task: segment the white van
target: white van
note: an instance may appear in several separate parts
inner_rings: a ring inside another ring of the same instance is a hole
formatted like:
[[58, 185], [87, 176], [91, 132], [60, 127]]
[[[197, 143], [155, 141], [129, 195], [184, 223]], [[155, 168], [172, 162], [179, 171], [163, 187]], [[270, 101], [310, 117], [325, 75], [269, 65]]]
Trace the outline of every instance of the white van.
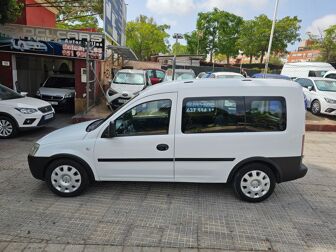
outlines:
[[178, 182], [222, 183], [233, 182], [234, 188], [238, 196], [247, 201], [255, 202], [264, 200], [272, 194], [276, 183], [292, 180], [303, 177], [308, 169], [301, 164], [305, 122], [305, 113], [303, 93], [300, 85], [287, 80], [253, 79], [224, 79], [208, 80], [200, 79], [181, 82], [172, 82], [153, 86], [145, 90], [107, 118], [73, 125], [53, 132], [38, 141], [33, 147], [28, 157], [31, 172], [35, 178], [45, 180], [52, 191], [60, 196], [74, 196], [79, 194], [86, 188], [90, 181], [155, 181]]
[[292, 78], [318, 77], [322, 77], [329, 71], [335, 70], [335, 69], [331, 64], [323, 62], [298, 62], [296, 63], [285, 63], [282, 69], [281, 74]]

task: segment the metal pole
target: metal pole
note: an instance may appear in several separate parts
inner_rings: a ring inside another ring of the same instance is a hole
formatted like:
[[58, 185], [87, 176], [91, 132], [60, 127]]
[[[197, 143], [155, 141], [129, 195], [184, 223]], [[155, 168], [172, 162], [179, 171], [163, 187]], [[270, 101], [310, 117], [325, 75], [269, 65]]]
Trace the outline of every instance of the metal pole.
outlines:
[[274, 32], [275, 25], [277, 13], [279, 0], [276, 0], [275, 8], [274, 12], [272, 25], [270, 38], [268, 48], [268, 50], [265, 61], [265, 76], [267, 73], [268, 67], [270, 56], [272, 43]]
[[176, 53], [178, 40], [178, 36], [177, 35], [175, 36], [176, 40], [175, 45], [176, 45], [173, 61], [173, 69], [172, 78], [173, 82], [175, 80], [175, 76], [176, 62]]
[[88, 39], [87, 41], [86, 58], [86, 114], [89, 110], [89, 99], [90, 83], [90, 77], [89, 79], [90, 73], [90, 62], [89, 55], [90, 47]]

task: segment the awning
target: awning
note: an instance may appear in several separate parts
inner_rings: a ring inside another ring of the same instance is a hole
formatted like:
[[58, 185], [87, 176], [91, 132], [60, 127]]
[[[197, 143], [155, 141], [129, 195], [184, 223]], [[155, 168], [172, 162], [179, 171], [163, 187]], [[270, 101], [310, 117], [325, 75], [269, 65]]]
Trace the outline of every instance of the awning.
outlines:
[[132, 60], [137, 61], [138, 59], [134, 52], [133, 52], [131, 48], [126, 47], [122, 46], [114, 46], [111, 45], [107, 46], [107, 49], [114, 51], [112, 52], [118, 54], [124, 58], [122, 59], [128, 60]]

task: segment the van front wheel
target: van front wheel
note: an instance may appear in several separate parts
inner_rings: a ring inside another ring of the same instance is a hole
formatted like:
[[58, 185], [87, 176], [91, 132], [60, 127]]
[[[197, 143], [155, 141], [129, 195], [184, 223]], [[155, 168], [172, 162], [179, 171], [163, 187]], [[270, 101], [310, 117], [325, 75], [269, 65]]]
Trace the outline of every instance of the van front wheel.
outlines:
[[261, 163], [252, 163], [246, 165], [240, 169], [238, 171], [235, 175], [233, 183], [234, 191], [242, 200], [250, 202], [260, 202], [264, 200], [270, 196], [273, 192], [275, 187], [276, 180], [274, 175], [272, 171], [268, 166]]
[[84, 168], [78, 163], [72, 160], [68, 159], [60, 159], [56, 160], [49, 165], [46, 172], [46, 181], [50, 189], [56, 194], [63, 197], [70, 197], [79, 195], [84, 189], [88, 186], [89, 182], [88, 176]]

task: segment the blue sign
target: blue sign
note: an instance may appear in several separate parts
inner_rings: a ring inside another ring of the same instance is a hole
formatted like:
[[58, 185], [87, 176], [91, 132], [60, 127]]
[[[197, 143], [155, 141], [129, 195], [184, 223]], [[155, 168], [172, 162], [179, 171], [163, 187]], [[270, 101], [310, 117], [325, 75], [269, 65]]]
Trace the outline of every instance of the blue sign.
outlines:
[[124, 0], [105, 0], [104, 3], [104, 30], [105, 34], [113, 40], [118, 45], [123, 46], [125, 45], [126, 11], [126, 6]]

